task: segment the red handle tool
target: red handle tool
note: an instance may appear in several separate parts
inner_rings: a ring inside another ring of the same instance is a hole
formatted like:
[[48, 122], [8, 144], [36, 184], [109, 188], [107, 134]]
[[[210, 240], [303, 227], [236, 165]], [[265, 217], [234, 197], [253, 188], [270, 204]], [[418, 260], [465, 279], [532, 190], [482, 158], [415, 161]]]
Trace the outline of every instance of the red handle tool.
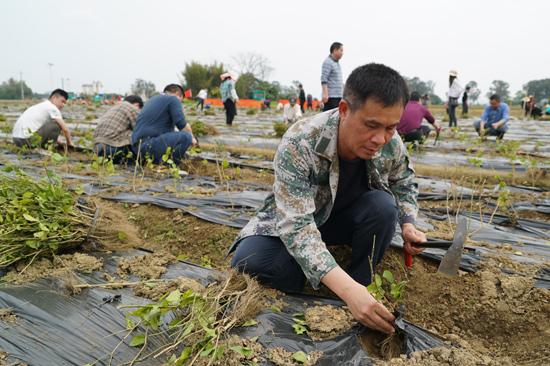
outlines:
[[412, 268], [413, 264], [413, 256], [405, 251], [404, 252], [404, 258], [405, 266], [408, 268]]

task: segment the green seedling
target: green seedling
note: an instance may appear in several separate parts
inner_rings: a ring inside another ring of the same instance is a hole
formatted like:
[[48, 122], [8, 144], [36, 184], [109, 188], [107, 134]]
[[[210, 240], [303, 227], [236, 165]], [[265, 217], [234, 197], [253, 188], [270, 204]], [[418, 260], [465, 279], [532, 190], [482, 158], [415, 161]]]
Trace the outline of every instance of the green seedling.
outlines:
[[273, 128], [275, 132], [275, 136], [279, 138], [283, 136], [288, 129], [289, 127], [289, 125], [283, 122], [274, 122], [273, 124]]
[[406, 284], [406, 281], [402, 281], [400, 282], [396, 281], [394, 276], [392, 272], [388, 270], [384, 270], [382, 276], [378, 274], [374, 274], [374, 278], [371, 284], [367, 285], [367, 289], [376, 300], [381, 301], [385, 301], [393, 303], [395, 305], [402, 301]]
[[295, 313], [292, 318], [294, 323], [293, 323], [292, 327], [295, 333], [299, 335], [303, 334], [307, 334], [309, 330], [303, 313]]

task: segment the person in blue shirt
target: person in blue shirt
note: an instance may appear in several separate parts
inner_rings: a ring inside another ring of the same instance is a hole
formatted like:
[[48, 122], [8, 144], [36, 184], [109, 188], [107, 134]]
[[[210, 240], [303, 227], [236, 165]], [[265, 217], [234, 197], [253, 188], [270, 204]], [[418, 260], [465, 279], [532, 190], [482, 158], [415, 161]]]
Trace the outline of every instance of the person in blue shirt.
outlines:
[[[135, 127], [132, 134], [132, 152], [141, 160], [150, 157], [156, 165], [162, 163], [162, 157], [170, 147], [172, 160], [177, 164], [183, 159], [186, 151], [192, 145], [196, 145], [197, 141], [193, 135], [191, 127], [186, 121], [183, 111], [182, 101], [184, 93], [183, 89], [180, 85], [174, 84], [169, 84], [164, 89], [164, 94], [157, 95], [151, 98], [144, 106], [137, 118]], [[174, 131], [177, 126], [178, 131]]]
[[502, 102], [498, 94], [491, 95], [489, 105], [485, 107], [484, 111], [480, 119], [474, 122], [473, 126], [481, 137], [486, 136], [497, 136], [498, 140], [502, 139], [509, 127], [509, 123], [508, 122], [510, 118], [509, 113], [509, 108], [507, 104]]

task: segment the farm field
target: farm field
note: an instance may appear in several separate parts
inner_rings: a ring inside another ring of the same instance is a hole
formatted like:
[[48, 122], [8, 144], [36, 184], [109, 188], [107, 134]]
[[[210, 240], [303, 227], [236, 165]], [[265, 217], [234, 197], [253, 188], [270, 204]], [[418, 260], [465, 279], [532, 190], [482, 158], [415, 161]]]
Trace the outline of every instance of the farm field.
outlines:
[[[380, 298], [399, 314], [397, 335], [389, 339], [358, 324], [328, 289], [308, 289], [305, 294], [285, 294], [265, 288], [248, 277], [230, 272], [228, 250], [239, 231], [261, 205], [273, 182], [272, 158], [280, 140], [273, 127], [280, 117], [275, 111], [240, 109], [232, 127], [226, 127], [223, 109], [212, 108], [206, 115], [186, 107], [186, 117], [193, 125], [200, 143], [180, 166], [120, 166], [96, 157], [91, 150], [93, 128], [109, 106], [69, 104], [62, 110], [79, 150], [54, 149], [20, 150], [11, 143], [11, 128], [28, 103], [0, 101], [0, 183], [1, 225], [15, 229], [0, 231], [0, 365], [34, 364], [42, 358], [58, 364], [105, 365], [162, 365], [168, 363], [206, 365], [337, 365], [543, 365], [550, 363], [550, 126], [550, 121], [520, 120], [520, 111], [513, 109], [511, 127], [502, 142], [479, 140], [471, 124], [481, 111], [473, 107], [468, 118], [459, 120], [457, 129], [445, 128], [436, 142], [432, 136], [424, 145], [408, 149], [418, 177], [420, 210], [419, 226], [431, 239], [452, 240], [457, 218], [468, 219], [468, 234], [458, 277], [448, 278], [436, 272], [445, 250], [432, 247], [416, 258], [411, 269], [404, 268], [401, 237], [397, 232], [389, 252], [378, 267]], [[54, 245], [50, 233], [63, 226], [67, 245]], [[332, 252], [343, 266], [349, 259], [349, 252], [335, 247]], [[436, 119], [444, 120], [444, 109], [433, 107]]]

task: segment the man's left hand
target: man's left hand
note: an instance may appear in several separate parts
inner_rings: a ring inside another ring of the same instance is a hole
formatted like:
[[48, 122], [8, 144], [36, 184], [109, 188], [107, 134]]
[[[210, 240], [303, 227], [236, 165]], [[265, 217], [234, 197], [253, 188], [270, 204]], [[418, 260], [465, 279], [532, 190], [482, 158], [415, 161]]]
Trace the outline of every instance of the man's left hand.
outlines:
[[417, 247], [413, 244], [418, 243], [426, 242], [427, 239], [424, 233], [416, 229], [414, 225], [410, 223], [406, 223], [402, 225], [402, 235], [404, 243], [404, 249], [407, 253], [412, 255], [416, 255], [422, 252], [424, 248]]

